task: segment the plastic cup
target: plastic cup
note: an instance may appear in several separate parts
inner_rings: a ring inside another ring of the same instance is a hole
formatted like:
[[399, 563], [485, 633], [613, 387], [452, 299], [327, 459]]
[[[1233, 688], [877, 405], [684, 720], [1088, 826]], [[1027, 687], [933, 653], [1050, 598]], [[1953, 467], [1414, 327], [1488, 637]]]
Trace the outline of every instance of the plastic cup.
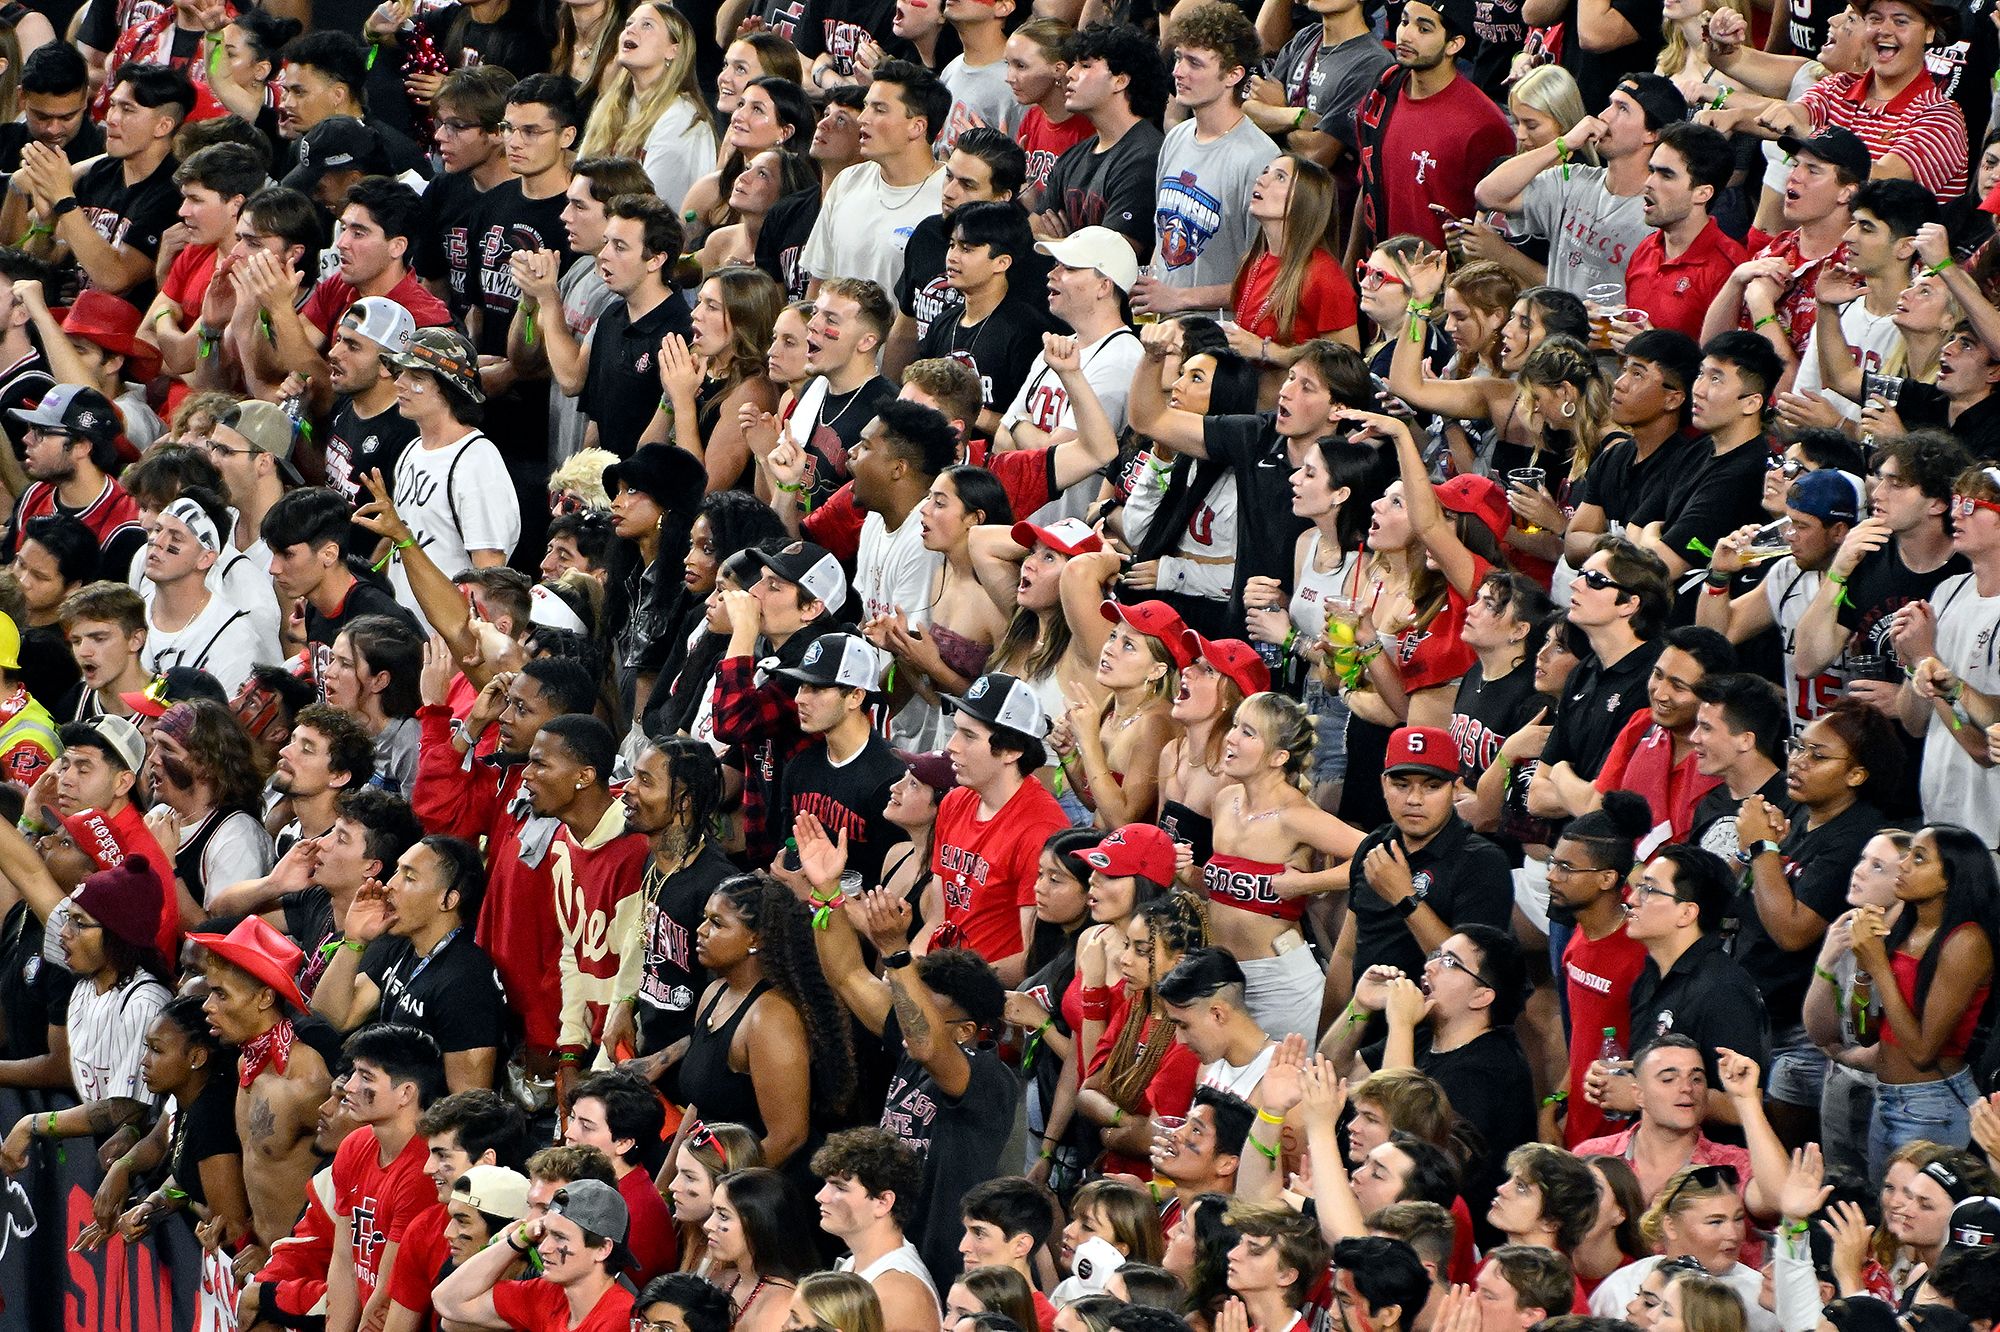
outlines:
[[[1546, 482], [1546, 470], [1539, 467], [1523, 467], [1509, 470], [1506, 476], [1509, 491], [1518, 488], [1534, 491], [1541, 491]], [[1535, 533], [1542, 530], [1536, 525], [1515, 514], [1513, 521], [1516, 526], [1527, 533]]]

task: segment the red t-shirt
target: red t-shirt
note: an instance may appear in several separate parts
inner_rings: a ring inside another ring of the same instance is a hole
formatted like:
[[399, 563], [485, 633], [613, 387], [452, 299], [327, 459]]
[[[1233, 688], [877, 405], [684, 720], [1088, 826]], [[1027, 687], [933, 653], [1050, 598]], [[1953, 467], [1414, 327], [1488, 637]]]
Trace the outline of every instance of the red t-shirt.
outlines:
[[946, 795], [936, 817], [932, 871], [942, 879], [946, 924], [959, 927], [961, 944], [994, 965], [1024, 950], [1019, 909], [1033, 906], [1040, 853], [1046, 838], [1070, 824], [1054, 797], [1038, 782], [1028, 778], [991, 820], [979, 820], [980, 796], [970, 788], [961, 787]]
[[[1476, 654], [1462, 642], [1462, 627], [1470, 601], [1454, 588], [1447, 587], [1445, 605], [1427, 624], [1384, 636], [1393, 645], [1394, 657], [1404, 689], [1410, 692], [1441, 685], [1463, 676], [1473, 664]], [[1476, 589], [1493, 567], [1475, 556], [1471, 585]]]
[[434, 1325], [432, 1293], [450, 1256], [450, 1247], [445, 1235], [448, 1212], [442, 1204], [435, 1204], [413, 1219], [404, 1234], [390, 1280], [390, 1297], [393, 1303], [420, 1313], [420, 1326], [427, 1327]]
[[374, 1128], [364, 1126], [347, 1135], [336, 1152], [333, 1165], [334, 1215], [350, 1219], [352, 1252], [358, 1300], [364, 1306], [375, 1291], [383, 1252], [389, 1244], [400, 1244], [412, 1221], [423, 1212], [437, 1205], [435, 1184], [421, 1170], [428, 1153], [428, 1140], [416, 1133], [387, 1167], [379, 1164], [379, 1146]]
[[[1167, 1053], [1143, 1091], [1133, 1113], [1134, 1117], [1158, 1115], [1186, 1116], [1191, 1105], [1200, 1063], [1192, 1049], [1177, 1039], [1171, 1022], [1163, 1018], [1152, 1020], [1150, 1028], [1142, 1034], [1146, 1044], [1163, 1040], [1171, 1043]], [[1149, 1159], [1130, 1157], [1115, 1153], [1107, 1153], [1103, 1173], [1128, 1173], [1149, 1179], [1152, 1167]], [[1111, 1046], [1123, 1024], [1122, 1016], [1118, 1028], [1107, 1028], [1106, 1044]], [[1135, 1053], [1135, 1058], [1144, 1048], [1143, 1043]]]
[[1672, 329], [1698, 339], [1709, 307], [1736, 267], [1748, 259], [1743, 246], [1724, 233], [1713, 218], [1678, 258], [1667, 257], [1662, 232], [1652, 232], [1635, 247], [1626, 272], [1626, 303], [1646, 312], [1652, 327]]
[[634, 1293], [619, 1284], [611, 1285], [580, 1322], [571, 1323], [568, 1301], [563, 1289], [542, 1278], [501, 1282], [491, 1290], [495, 1311], [510, 1327], [527, 1332], [628, 1332], [635, 1303]]
[[1016, 132], [1016, 140], [1026, 154], [1026, 188], [1037, 191], [1045, 187], [1050, 171], [1063, 152], [1093, 135], [1095, 131], [1089, 117], [1074, 113], [1059, 125], [1050, 123], [1040, 105], [1029, 108]]
[[1040, 1290], [1032, 1290], [1038, 1327], [1038, 1332], [1053, 1332], [1056, 1313], [1054, 1306]]
[[650, 1278], [675, 1270], [678, 1261], [677, 1232], [673, 1219], [649, 1172], [643, 1169], [632, 1169], [617, 1182], [618, 1191], [627, 1204], [629, 1217], [627, 1246], [634, 1258], [633, 1279], [641, 1288]]
[[1432, 202], [1443, 206], [1453, 218], [1467, 218], [1477, 209], [1472, 190], [1497, 161], [1516, 153], [1514, 134], [1501, 110], [1472, 82], [1460, 76], [1432, 97], [1412, 101], [1406, 80], [1384, 136], [1378, 129], [1383, 99], [1378, 89], [1365, 98], [1356, 113], [1358, 140], [1372, 159], [1371, 173], [1382, 182], [1388, 217], [1369, 219], [1371, 236], [1378, 240], [1404, 232], [1419, 235], [1439, 249], [1446, 243], [1439, 214], [1430, 209]]
[[1598, 1107], [1584, 1099], [1584, 1076], [1600, 1054], [1604, 1028], [1614, 1028], [1629, 1052], [1631, 1020], [1628, 994], [1648, 960], [1644, 946], [1630, 938], [1623, 922], [1611, 934], [1593, 942], [1581, 929], [1574, 931], [1563, 955], [1566, 991], [1572, 1034], [1569, 1051], [1568, 1098], [1564, 1140], [1571, 1145], [1616, 1130]]
[[[300, 312], [305, 321], [330, 338], [341, 318], [361, 294], [335, 272], [317, 284]], [[385, 295], [410, 311], [418, 327], [446, 327], [453, 323], [448, 308], [411, 274], [406, 273], [403, 279]]]
[[1279, 256], [1268, 251], [1259, 256], [1246, 274], [1235, 307], [1236, 322], [1252, 335], [1292, 346], [1354, 327], [1359, 319], [1356, 294], [1337, 260], [1326, 248], [1316, 249], [1309, 258], [1307, 275], [1291, 327], [1281, 332], [1269, 302], [1282, 265]]
[[[177, 253], [158, 292], [175, 302], [181, 314], [173, 322], [178, 330], [185, 331], [198, 319], [201, 307], [215, 270], [218, 252], [214, 245], [189, 245]], [[169, 417], [191, 390], [185, 380], [176, 377], [169, 380], [164, 416]]]
[[1594, 784], [1597, 791], [1629, 790], [1646, 798], [1656, 827], [1665, 822], [1671, 829], [1670, 841], [1686, 841], [1692, 830], [1695, 805], [1722, 780], [1699, 773], [1693, 751], [1677, 763], [1673, 760], [1673, 736], [1654, 724], [1650, 708], [1634, 714], [1618, 734]]

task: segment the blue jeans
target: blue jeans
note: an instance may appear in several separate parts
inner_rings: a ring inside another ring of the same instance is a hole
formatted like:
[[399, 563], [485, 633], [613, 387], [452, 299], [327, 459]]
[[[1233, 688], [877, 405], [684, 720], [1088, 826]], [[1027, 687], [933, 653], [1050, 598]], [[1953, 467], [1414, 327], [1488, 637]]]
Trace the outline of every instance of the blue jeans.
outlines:
[[1878, 1083], [1874, 1108], [1869, 1130], [1868, 1149], [1871, 1178], [1881, 1178], [1889, 1157], [1906, 1145], [1921, 1140], [1959, 1148], [1969, 1141], [1969, 1107], [1979, 1095], [1971, 1069], [1962, 1069], [1946, 1080], [1906, 1084]]

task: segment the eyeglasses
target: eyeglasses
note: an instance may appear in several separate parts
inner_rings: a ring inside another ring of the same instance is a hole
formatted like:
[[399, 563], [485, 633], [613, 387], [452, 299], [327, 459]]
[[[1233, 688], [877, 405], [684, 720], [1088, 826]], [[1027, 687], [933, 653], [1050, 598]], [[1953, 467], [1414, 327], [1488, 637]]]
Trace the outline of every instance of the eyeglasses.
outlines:
[[1615, 580], [1601, 570], [1586, 569], [1579, 572], [1578, 577], [1589, 588], [1600, 591], [1610, 588], [1629, 595], [1634, 593], [1630, 587]]
[[80, 919], [73, 911], [63, 917], [58, 934], [79, 935], [87, 931], [103, 928], [99, 922]]
[[532, 141], [557, 132], [559, 126], [547, 126], [519, 125], [504, 121], [496, 126], [496, 131], [504, 136], [517, 134]]
[[1951, 512], [1957, 517], [1970, 519], [1976, 511], [1983, 509], [2000, 514], [2000, 502], [1981, 499], [1967, 495], [1954, 495]]
[[67, 442], [74, 438], [73, 433], [66, 430], [40, 427], [31, 427], [24, 433], [29, 437], [47, 441], [58, 441]]
[[1636, 900], [1649, 896], [1661, 897], [1677, 903], [1687, 903], [1693, 899], [1683, 897], [1673, 890], [1659, 888], [1642, 880], [1632, 888], [1631, 897]]
[[636, 1313], [632, 1316], [628, 1332], [684, 1332], [681, 1328], [675, 1324], [665, 1320], [648, 1319]]
[[455, 136], [487, 129], [486, 125], [476, 122], [471, 122], [459, 119], [445, 119], [437, 122], [437, 129]]
[[248, 455], [259, 451], [252, 447], [238, 449], [232, 448], [218, 440], [211, 438], [204, 443], [203, 447], [212, 455], [219, 457], [225, 457], [237, 455]]
[[1356, 275], [1357, 283], [1363, 290], [1374, 290], [1386, 285], [1401, 287], [1406, 285], [1396, 273], [1372, 265], [1364, 261], [1356, 265]]
[[1578, 874], [1618, 872], [1610, 867], [1580, 866], [1564, 860], [1551, 858], [1547, 863], [1548, 872], [1553, 876], [1559, 874], [1565, 877]]
[[1693, 1167], [1685, 1171], [1669, 1193], [1661, 1209], [1662, 1215], [1670, 1215], [1675, 1201], [1681, 1193], [1691, 1185], [1705, 1192], [1713, 1190], [1724, 1185], [1733, 1190], [1739, 1187], [1739, 1175], [1734, 1167], [1727, 1165], [1705, 1165]]
[[1445, 948], [1441, 947], [1428, 954], [1427, 961], [1437, 963], [1442, 969], [1462, 971], [1482, 987], [1496, 990], [1499, 988], [1463, 959]]
[[1789, 757], [1814, 764], [1826, 762], [1852, 762], [1853, 755], [1832, 751], [1808, 743], [1797, 737], [1786, 742], [1786, 747]]

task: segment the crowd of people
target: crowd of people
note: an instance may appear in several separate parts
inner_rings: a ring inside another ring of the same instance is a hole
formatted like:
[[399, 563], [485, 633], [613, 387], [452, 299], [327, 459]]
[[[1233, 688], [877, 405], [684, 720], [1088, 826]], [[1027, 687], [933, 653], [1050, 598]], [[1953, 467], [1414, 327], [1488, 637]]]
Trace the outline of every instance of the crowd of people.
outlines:
[[0, 1084], [55, 1104], [0, 1126], [0, 1172], [87, 1144], [105, 1165], [80, 1250], [186, 1226], [205, 1255], [201, 1326], [420, 1332], [1988, 1332], [2000, 1318], [2000, 871], [2000, 127], [2000, 14], [1943, 0], [1668, 0], [1662, 15], [1627, 0], [732, 0], [700, 13], [659, 0], [48, 0], [0, 11], [0, 490]]

